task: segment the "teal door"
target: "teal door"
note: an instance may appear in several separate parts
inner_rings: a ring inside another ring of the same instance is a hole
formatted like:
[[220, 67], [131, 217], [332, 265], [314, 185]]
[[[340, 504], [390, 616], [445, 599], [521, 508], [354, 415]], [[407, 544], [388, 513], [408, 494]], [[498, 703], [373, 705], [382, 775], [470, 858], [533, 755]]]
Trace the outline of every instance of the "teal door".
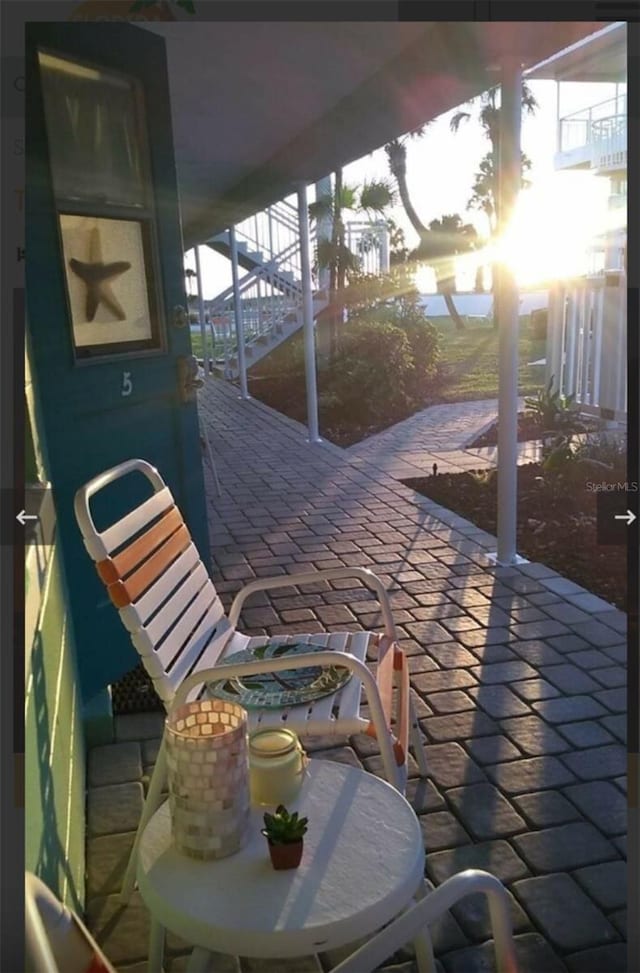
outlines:
[[[164, 41], [147, 30], [124, 24], [66, 24], [27, 25], [26, 188], [26, 250], [27, 334], [31, 369], [39, 407], [41, 432], [57, 513], [57, 530], [64, 560], [83, 696], [87, 700], [136, 664], [137, 656], [83, 546], [73, 512], [73, 497], [79, 486], [98, 473], [128, 458], [141, 457], [155, 465], [171, 488], [203, 558], [208, 564], [208, 540], [196, 405], [183, 394], [179, 360], [191, 354], [184, 282], [183, 259]], [[143, 494], [133, 476], [126, 487], [113, 488], [95, 512], [98, 528], [121, 517]]]

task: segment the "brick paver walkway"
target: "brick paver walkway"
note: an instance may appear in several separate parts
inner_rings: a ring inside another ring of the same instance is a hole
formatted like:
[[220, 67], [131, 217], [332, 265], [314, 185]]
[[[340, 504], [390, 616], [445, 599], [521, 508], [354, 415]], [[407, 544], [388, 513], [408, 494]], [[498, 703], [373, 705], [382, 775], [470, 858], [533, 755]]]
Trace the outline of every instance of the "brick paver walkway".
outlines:
[[[498, 399], [492, 399], [436, 405], [423, 410], [383, 431], [347, 448], [351, 462], [373, 465], [396, 479], [403, 480], [432, 474], [434, 463], [440, 473], [488, 468], [497, 464], [497, 447], [472, 448], [469, 444], [492, 425], [498, 414]], [[518, 446], [519, 462], [534, 462], [540, 458], [541, 447], [540, 443], [523, 443]], [[523, 408], [524, 400], [519, 398], [518, 407]]]
[[[434, 884], [469, 866], [486, 867], [503, 880], [511, 894], [521, 973], [614, 973], [625, 970], [626, 888], [625, 615], [538, 563], [497, 569], [486, 556], [496, 541], [459, 517], [418, 496], [373, 465], [333, 446], [309, 446], [302, 428], [257, 402], [239, 402], [234, 388], [214, 381], [201, 392], [201, 404], [222, 485], [220, 498], [206, 469], [214, 577], [226, 603], [244, 582], [254, 577], [336, 565], [370, 565], [389, 585], [403, 646], [410, 658], [413, 697], [419, 713], [429, 765], [429, 779], [420, 782], [411, 765], [408, 796], [419, 815], [427, 851], [427, 879]], [[88, 766], [88, 915], [93, 928], [119, 970], [136, 973], [144, 971], [149, 918], [138, 896], [122, 911], [115, 894], [142, 804], [144, 775], [151, 771], [162, 723], [159, 713], [117, 717], [115, 743], [91, 751]], [[276, 598], [256, 597], [244, 611], [243, 627], [255, 634], [366, 628], [379, 624], [377, 601], [357, 583], [349, 581], [278, 590]], [[432, 929], [440, 969], [450, 973], [493, 971], [486, 912], [481, 902], [469, 899]], [[355, 737], [328, 748], [326, 741], [316, 741], [314, 755], [379, 769], [372, 740]], [[244, 962], [245, 971], [303, 973], [314, 968], [300, 962]], [[169, 936], [167, 973], [185, 969], [187, 945]], [[409, 950], [389, 960], [403, 973], [415, 970]], [[221, 957], [216, 969], [231, 970], [230, 960]]]

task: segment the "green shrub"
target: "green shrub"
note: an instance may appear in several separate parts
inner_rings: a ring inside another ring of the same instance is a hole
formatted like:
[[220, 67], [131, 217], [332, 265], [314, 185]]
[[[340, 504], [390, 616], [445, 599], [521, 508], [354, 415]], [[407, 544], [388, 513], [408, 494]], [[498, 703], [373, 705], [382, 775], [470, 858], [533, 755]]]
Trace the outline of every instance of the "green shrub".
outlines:
[[551, 376], [546, 388], [538, 390], [534, 397], [525, 398], [525, 413], [535, 417], [540, 422], [544, 430], [553, 430], [558, 429], [575, 419], [574, 395], [562, 396], [559, 391], [552, 392], [555, 376]]
[[577, 459], [581, 461], [589, 461], [607, 468], [621, 479], [626, 479], [627, 471], [627, 448], [625, 438], [604, 434], [600, 436], [586, 439], [577, 445], [574, 451]]
[[438, 368], [440, 357], [439, 332], [428, 320], [410, 319], [398, 324], [408, 339], [414, 363], [414, 370], [408, 381], [408, 393], [416, 405], [421, 405], [438, 373]]
[[363, 423], [374, 422], [389, 415], [394, 416], [408, 405], [408, 387], [414, 371], [414, 362], [409, 341], [403, 330], [392, 325], [372, 321], [368, 322], [350, 322], [342, 333], [339, 354], [332, 364], [322, 372], [321, 381], [324, 422], [337, 423], [347, 414], [352, 421]]

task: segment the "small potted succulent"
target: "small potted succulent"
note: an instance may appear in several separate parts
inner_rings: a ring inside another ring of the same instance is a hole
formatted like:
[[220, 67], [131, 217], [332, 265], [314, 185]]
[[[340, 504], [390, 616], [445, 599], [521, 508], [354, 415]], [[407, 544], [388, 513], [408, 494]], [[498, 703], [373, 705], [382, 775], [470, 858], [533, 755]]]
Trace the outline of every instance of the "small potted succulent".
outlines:
[[269, 850], [273, 867], [277, 870], [296, 868], [300, 863], [303, 850], [303, 837], [307, 830], [307, 817], [299, 818], [297, 811], [291, 815], [283, 805], [279, 805], [274, 814], [265, 813], [262, 833], [268, 840]]

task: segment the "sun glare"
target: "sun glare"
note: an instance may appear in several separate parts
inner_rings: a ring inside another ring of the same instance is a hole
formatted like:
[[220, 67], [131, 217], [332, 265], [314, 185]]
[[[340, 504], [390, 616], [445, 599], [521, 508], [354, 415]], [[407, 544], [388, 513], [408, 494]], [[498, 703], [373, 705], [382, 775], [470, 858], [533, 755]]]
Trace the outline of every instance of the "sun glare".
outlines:
[[[493, 261], [505, 260], [515, 274], [518, 285], [526, 287], [548, 284], [554, 280], [583, 275], [589, 272], [589, 248], [596, 236], [611, 228], [612, 215], [607, 206], [609, 189], [607, 181], [588, 172], [554, 172], [521, 193], [515, 214], [502, 240], [478, 253], [465, 255], [456, 259], [456, 278], [459, 291], [473, 290], [477, 262], [490, 266]], [[422, 293], [432, 293], [437, 289], [433, 269], [423, 265], [415, 273], [416, 288]]]
[[607, 210], [608, 188], [606, 180], [585, 172], [558, 172], [537, 183], [521, 194], [513, 220], [495, 250], [496, 258], [505, 260], [515, 274], [517, 282], [523, 286], [539, 284], [587, 273], [589, 268], [588, 249], [595, 236], [607, 229], [609, 220]]

